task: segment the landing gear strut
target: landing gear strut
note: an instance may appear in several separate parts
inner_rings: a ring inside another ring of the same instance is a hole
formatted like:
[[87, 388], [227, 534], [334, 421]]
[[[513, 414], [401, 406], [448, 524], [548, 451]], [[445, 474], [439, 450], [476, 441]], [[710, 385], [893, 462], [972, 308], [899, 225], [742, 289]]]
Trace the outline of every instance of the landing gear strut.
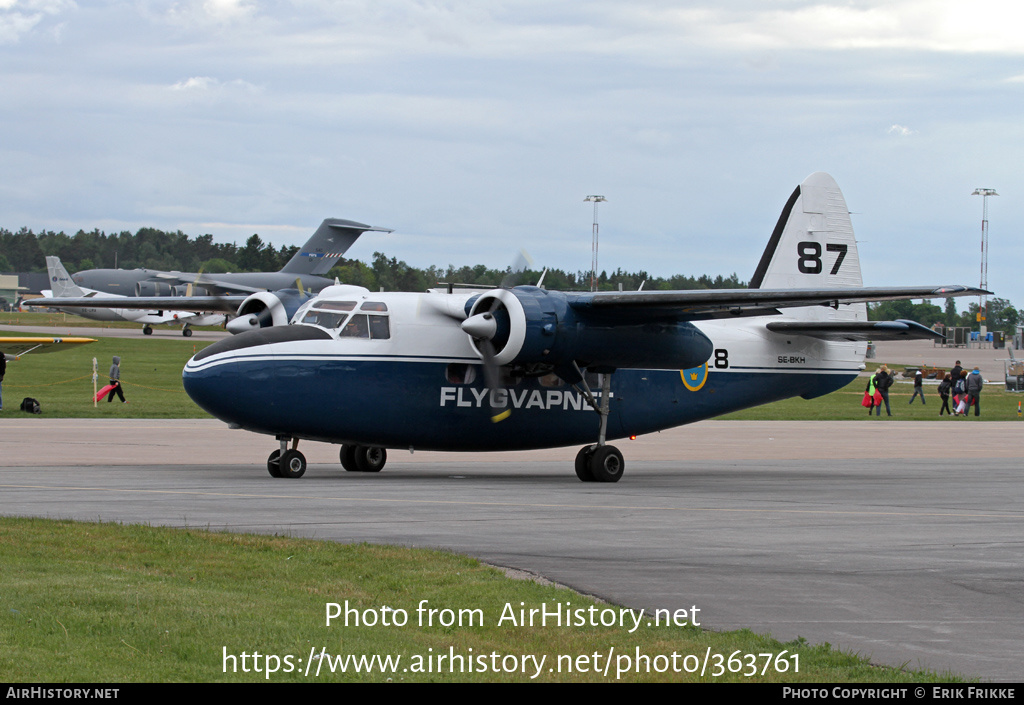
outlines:
[[602, 396], [600, 405], [598, 405], [585, 381], [582, 388], [577, 385], [587, 401], [600, 417], [599, 439], [596, 445], [586, 446], [580, 450], [575, 459], [575, 470], [579, 479], [584, 482], [616, 482], [622, 477], [624, 470], [624, 458], [617, 448], [606, 444], [607, 423], [610, 403], [610, 374], [601, 374]]

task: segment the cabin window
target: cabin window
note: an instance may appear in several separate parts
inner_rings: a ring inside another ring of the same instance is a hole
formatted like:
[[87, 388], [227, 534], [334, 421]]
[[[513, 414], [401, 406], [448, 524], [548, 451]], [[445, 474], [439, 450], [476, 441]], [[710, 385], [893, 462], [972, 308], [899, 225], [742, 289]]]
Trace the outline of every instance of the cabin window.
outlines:
[[387, 312], [388, 309], [385, 303], [381, 302], [365, 302], [361, 305], [360, 310], [364, 311], [368, 311]]
[[447, 366], [446, 375], [447, 381], [452, 384], [472, 384], [476, 379], [477, 375], [476, 366], [463, 363], [452, 363]]
[[371, 339], [390, 339], [389, 321], [388, 316], [380, 315], [369, 315], [369, 327]]
[[354, 314], [349, 320], [342, 329], [340, 333], [340, 337], [366, 338], [367, 340], [370, 336], [369, 327], [367, 316], [363, 314]]
[[539, 378], [539, 383], [542, 387], [551, 388], [556, 388], [565, 386], [565, 382], [557, 374], [552, 373], [544, 375]]
[[353, 314], [339, 333], [339, 337], [346, 337], [381, 340], [390, 338], [390, 330], [388, 316], [360, 314]]

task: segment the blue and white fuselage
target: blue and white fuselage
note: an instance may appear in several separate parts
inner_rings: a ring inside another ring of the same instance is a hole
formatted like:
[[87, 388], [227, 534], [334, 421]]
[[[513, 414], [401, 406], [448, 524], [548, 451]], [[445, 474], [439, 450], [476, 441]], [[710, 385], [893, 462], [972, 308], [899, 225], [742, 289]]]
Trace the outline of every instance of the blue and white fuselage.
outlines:
[[[196, 355], [184, 368], [185, 390], [199, 405], [221, 420], [254, 432], [339, 443], [436, 450], [502, 450], [549, 447], [595, 442], [599, 418], [582, 393], [553, 374], [505, 375], [500, 388], [487, 389], [480, 357], [456, 321], [474, 294], [420, 293], [372, 293], [356, 287], [331, 287], [296, 313], [294, 325], [261, 329], [229, 338]], [[607, 438], [613, 439], [657, 431], [792, 396], [815, 397], [843, 387], [862, 369], [865, 343], [839, 343], [771, 333], [764, 327], [768, 316], [735, 321], [706, 321], [692, 325], [712, 342], [708, 361], [688, 370], [618, 369], [611, 376]], [[347, 334], [355, 317], [375, 315], [378, 337]], [[488, 411], [494, 405], [506, 406], [512, 413], [501, 423], [492, 423]], [[600, 399], [600, 383], [588, 375], [595, 398]]]
[[384, 466], [387, 448], [467, 451], [527, 449], [586, 444], [576, 456], [575, 471], [582, 481], [616, 482], [625, 467], [621, 453], [606, 440], [652, 432], [791, 397], [813, 398], [844, 387], [862, 370], [868, 340], [938, 336], [917, 323], [867, 321], [866, 302], [978, 294], [969, 287], [864, 287], [849, 211], [838, 187], [827, 173], [809, 176], [789, 197], [747, 290], [560, 292], [525, 286], [472, 293], [372, 293], [360, 287], [332, 286], [301, 306], [286, 325], [270, 325], [269, 317], [251, 316], [252, 325], [268, 325], [216, 343], [195, 356], [184, 368], [185, 391], [205, 410], [234, 426], [277, 437], [281, 447], [268, 458], [268, 470], [274, 477], [300, 477], [306, 468], [297, 440], [309, 439], [342, 444], [340, 459], [346, 470], [377, 472]]

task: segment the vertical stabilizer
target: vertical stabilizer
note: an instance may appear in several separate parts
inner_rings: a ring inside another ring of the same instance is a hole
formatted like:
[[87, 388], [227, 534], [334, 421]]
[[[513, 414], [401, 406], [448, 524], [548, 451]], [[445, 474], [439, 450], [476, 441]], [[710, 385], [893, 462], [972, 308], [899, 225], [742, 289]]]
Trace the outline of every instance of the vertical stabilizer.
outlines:
[[[750, 283], [750, 288], [773, 289], [819, 289], [862, 286], [863, 282], [857, 246], [848, 209], [844, 198], [834, 179], [826, 173], [818, 172], [809, 176], [796, 189], [787, 202]], [[862, 304], [843, 306], [841, 311], [825, 314], [832, 309], [806, 310], [804, 315], [793, 312], [794, 317], [841, 320], [866, 320], [866, 307]]]
[[76, 285], [58, 257], [54, 256], [46, 256], [46, 263], [54, 298], [77, 298], [86, 296], [86, 292]]
[[862, 286], [862, 278], [856, 242], [845, 199], [833, 178], [821, 171], [808, 177], [794, 192], [787, 203], [750, 283], [750, 288], [777, 289], [790, 289], [856, 287]]
[[389, 229], [375, 227], [352, 221], [331, 218], [325, 219], [313, 235], [287, 263], [281, 272], [300, 275], [304, 274], [322, 276], [328, 272], [363, 232], [371, 231], [380, 232], [393, 232]]

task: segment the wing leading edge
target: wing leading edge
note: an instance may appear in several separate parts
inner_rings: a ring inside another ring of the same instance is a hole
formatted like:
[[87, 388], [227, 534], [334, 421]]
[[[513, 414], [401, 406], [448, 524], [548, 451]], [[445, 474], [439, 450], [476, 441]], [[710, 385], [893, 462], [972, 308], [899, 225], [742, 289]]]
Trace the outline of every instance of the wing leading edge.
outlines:
[[704, 320], [740, 316], [777, 315], [780, 308], [817, 306], [836, 307], [840, 305], [884, 301], [974, 296], [992, 293], [982, 289], [960, 285], [919, 287], [862, 287], [815, 289], [751, 289], [617, 292], [597, 292], [578, 295], [569, 303], [574, 309], [581, 310], [628, 313], [636, 318], [661, 318], [670, 316], [678, 320]]

